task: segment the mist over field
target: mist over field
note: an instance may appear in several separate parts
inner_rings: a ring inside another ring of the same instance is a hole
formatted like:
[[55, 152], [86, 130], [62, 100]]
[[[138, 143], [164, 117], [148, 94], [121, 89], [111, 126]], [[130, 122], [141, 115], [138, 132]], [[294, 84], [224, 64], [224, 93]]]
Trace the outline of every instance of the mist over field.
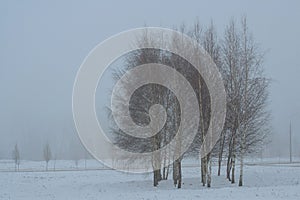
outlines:
[[[158, 2], [145, 3], [134, 1], [130, 3], [119, 2], [117, 7], [114, 3], [104, 2], [83, 3], [66, 1], [53, 1], [45, 3], [35, 1], [19, 2], [3, 1], [1, 5], [1, 46], [0, 63], [1, 111], [0, 115], [1, 125], [0, 156], [4, 158], [10, 158], [13, 147], [17, 142], [20, 147], [23, 159], [42, 159], [42, 146], [48, 141], [62, 158], [71, 158], [76, 149], [81, 149], [76, 133], [72, 117], [72, 89], [77, 71], [83, 60], [95, 45], [112, 35], [127, 29], [144, 26], [156, 26], [171, 27], [185, 22], [190, 27], [197, 17], [200, 22], [206, 26], [213, 18], [218, 33], [222, 33], [228, 21], [233, 17], [237, 19], [241, 16], [247, 15], [250, 29], [254, 35], [256, 42], [260, 44], [265, 53], [264, 63], [266, 76], [272, 79], [268, 106], [272, 113], [272, 130], [271, 143], [267, 145], [266, 156], [288, 156], [289, 135], [289, 124], [292, 120], [293, 136], [293, 148], [295, 156], [300, 156], [299, 141], [300, 100], [298, 79], [299, 71], [299, 62], [298, 55], [300, 46], [298, 37], [300, 32], [297, 22], [299, 18], [298, 1], [292, 1], [286, 4], [279, 1], [253, 2], [241, 2], [237, 1], [223, 2], [196, 2], [182, 3]], [[103, 97], [96, 104], [99, 109], [104, 106], [107, 98]], [[168, 6], [172, 7], [173, 12], [165, 12]], [[104, 87], [102, 97], [109, 92]], [[100, 122], [106, 115], [100, 113]], [[108, 79], [107, 84], [111, 84]]]

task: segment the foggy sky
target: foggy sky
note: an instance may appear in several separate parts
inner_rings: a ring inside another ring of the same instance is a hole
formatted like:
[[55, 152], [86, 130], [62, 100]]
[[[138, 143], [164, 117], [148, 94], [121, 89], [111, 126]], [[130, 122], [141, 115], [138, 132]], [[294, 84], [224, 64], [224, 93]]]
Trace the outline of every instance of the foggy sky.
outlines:
[[127, 29], [145, 26], [153, 26], [172, 27], [183, 22], [191, 25], [198, 16], [200, 23], [207, 24], [213, 19], [220, 36], [230, 19], [234, 17], [238, 20], [242, 15], [247, 15], [250, 29], [254, 35], [255, 39], [266, 53], [265, 62], [266, 76], [273, 80], [270, 90], [269, 108], [272, 112], [272, 123], [274, 139], [271, 147], [278, 146], [271, 150], [274, 154], [283, 154], [287, 151], [289, 122], [292, 121], [293, 131], [293, 141], [295, 154], [300, 155], [300, 95], [299, 91], [300, 59], [300, 28], [299, 24], [300, 14], [300, 1], [295, 1], [200, 1], [180, 1], [182, 2], [153, 0], [149, 1], [71, 1], [8, 1], [0, 1], [0, 92], [0, 158], [9, 158], [14, 145], [18, 143], [23, 159], [39, 159], [42, 155], [42, 147], [48, 141], [57, 154], [72, 156], [74, 152], [74, 147], [80, 146], [75, 130], [72, 118], [72, 89], [77, 70], [86, 56], [98, 43], [111, 36]]

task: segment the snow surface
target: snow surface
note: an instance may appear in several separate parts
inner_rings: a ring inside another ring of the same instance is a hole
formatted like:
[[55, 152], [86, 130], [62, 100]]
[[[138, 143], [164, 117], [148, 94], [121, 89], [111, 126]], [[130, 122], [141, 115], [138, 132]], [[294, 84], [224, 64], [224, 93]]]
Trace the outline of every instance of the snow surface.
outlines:
[[[20, 168], [23, 172], [14, 172], [14, 165], [12, 161], [0, 161], [0, 199], [27, 200], [53, 199], [72, 200], [81, 199], [86, 200], [101, 199], [99, 200], [120, 199], [141, 199], [145, 200], [149, 199], [179, 199], [183, 200], [192, 199], [272, 199], [300, 199], [300, 163], [288, 164], [276, 164], [266, 163], [258, 165], [253, 164], [245, 166], [244, 186], [240, 187], [227, 181], [224, 176], [224, 166], [220, 177], [215, 176], [217, 167], [213, 167], [212, 188], [203, 187], [200, 183], [199, 167], [197, 167], [193, 164], [186, 164], [183, 168], [183, 185], [181, 189], [176, 189], [172, 183], [173, 180], [161, 181], [158, 187], [154, 188], [152, 185], [152, 174], [132, 174], [105, 169], [102, 165], [95, 161], [88, 161], [87, 165], [89, 170], [85, 170], [84, 161], [80, 161], [76, 168], [74, 161], [57, 161], [56, 166], [57, 171], [53, 171], [53, 165], [49, 165], [50, 171], [44, 173], [44, 162], [22, 161]], [[236, 178], [238, 183], [238, 168]]]

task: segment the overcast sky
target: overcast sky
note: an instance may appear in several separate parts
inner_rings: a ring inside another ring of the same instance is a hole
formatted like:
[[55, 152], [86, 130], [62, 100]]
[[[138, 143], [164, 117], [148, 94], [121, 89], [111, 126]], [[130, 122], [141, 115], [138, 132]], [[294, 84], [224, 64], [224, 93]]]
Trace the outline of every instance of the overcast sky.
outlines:
[[300, 14], [300, 1], [263, 1], [259, 0], [239, 1], [180, 1], [182, 2], [157, 0], [145, 1], [53, 1], [0, 1], [0, 127], [0, 157], [9, 157], [15, 143], [19, 144], [23, 157], [30, 159], [41, 157], [42, 147], [48, 140], [59, 152], [67, 154], [73, 145], [78, 143], [73, 124], [71, 104], [73, 83], [78, 69], [86, 55], [100, 42], [113, 35], [125, 30], [146, 25], [151, 26], [171, 27], [183, 23], [192, 24], [198, 16], [201, 23], [206, 24], [213, 18], [220, 36], [231, 17], [238, 19], [243, 15], [247, 15], [250, 29], [254, 35], [255, 39], [266, 52], [265, 63], [266, 75], [273, 80], [271, 88], [270, 103], [269, 107], [272, 111], [272, 120], [273, 132], [275, 136], [274, 143], [282, 142], [284, 149], [288, 143], [287, 135], [290, 119], [293, 124], [294, 144], [300, 144], [300, 100], [299, 85], [300, 65], [300, 28], [299, 24]]

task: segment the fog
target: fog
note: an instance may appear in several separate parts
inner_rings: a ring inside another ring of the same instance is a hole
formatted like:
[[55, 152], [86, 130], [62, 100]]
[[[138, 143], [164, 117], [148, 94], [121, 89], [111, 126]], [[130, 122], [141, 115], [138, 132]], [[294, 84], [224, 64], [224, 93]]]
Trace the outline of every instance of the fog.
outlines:
[[[84, 155], [83, 149], [76, 133], [72, 117], [72, 89], [76, 74], [84, 58], [98, 43], [115, 34], [128, 29], [144, 26], [153, 26], [172, 27], [183, 22], [190, 25], [198, 18], [201, 23], [208, 24], [212, 18], [220, 34], [222, 33], [229, 20], [233, 17], [237, 19], [247, 14], [250, 29], [254, 35], [255, 39], [266, 52], [264, 65], [266, 69], [266, 76], [273, 80], [270, 89], [269, 108], [272, 113], [272, 134], [269, 139], [273, 141], [266, 145], [264, 156], [274, 156], [287, 157], [289, 152], [289, 125], [292, 121], [293, 154], [300, 157], [300, 96], [299, 87], [300, 63], [299, 58], [300, 48], [299, 1], [226, 1], [195, 1], [176, 3], [172, 1], [131, 1], [127, 2], [99, 1], [24, 1], [20, 2], [7, 0], [0, 3], [0, 134], [0, 159], [10, 158], [12, 150], [17, 142], [19, 147], [22, 159], [42, 159], [42, 147], [48, 142], [58, 159], [67, 158], [73, 159], [78, 154]], [[103, 92], [97, 106], [104, 104], [107, 93]], [[99, 120], [105, 120], [105, 114], [101, 114]], [[103, 83], [110, 84], [109, 80]]]

